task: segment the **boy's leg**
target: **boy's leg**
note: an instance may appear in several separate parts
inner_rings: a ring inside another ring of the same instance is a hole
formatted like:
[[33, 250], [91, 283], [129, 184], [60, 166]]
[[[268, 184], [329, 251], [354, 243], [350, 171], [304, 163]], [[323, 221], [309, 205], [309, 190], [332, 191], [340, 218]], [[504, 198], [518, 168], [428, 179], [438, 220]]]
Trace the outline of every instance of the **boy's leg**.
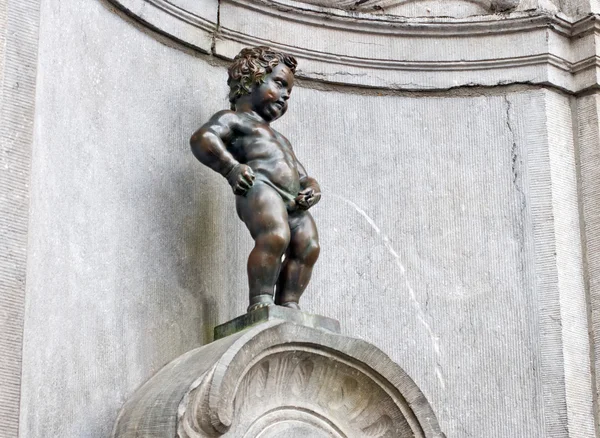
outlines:
[[312, 217], [309, 212], [304, 211], [289, 214], [289, 222], [291, 234], [291, 239], [277, 284], [276, 303], [280, 305], [299, 309], [298, 302], [308, 283], [311, 277], [313, 267], [318, 258], [320, 250], [316, 226]]
[[245, 196], [236, 196], [236, 205], [239, 217], [243, 220], [255, 242], [254, 248], [251, 252], [247, 263], [249, 285], [250, 303], [249, 311], [258, 308], [273, 304], [274, 287], [281, 268], [281, 259], [290, 241], [290, 232], [286, 208], [279, 194], [269, 186], [257, 180]]

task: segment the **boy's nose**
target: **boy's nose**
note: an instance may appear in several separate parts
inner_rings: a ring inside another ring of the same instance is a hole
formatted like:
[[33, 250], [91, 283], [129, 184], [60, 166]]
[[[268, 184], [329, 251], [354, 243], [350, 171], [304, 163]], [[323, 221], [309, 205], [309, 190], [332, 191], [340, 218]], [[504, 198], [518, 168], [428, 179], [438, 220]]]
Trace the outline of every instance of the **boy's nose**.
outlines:
[[290, 97], [289, 94], [284, 92], [282, 95], [282, 98], [287, 101], [289, 98]]

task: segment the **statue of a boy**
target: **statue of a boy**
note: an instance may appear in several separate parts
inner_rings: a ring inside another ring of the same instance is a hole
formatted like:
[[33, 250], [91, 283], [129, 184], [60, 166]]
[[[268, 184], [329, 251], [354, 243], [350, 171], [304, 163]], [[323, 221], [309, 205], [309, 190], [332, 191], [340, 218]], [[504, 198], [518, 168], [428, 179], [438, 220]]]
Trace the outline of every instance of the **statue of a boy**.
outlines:
[[235, 58], [228, 71], [229, 79], [231, 109], [218, 112], [192, 136], [190, 141], [193, 153], [198, 160], [226, 178], [236, 196], [237, 213], [248, 229], [255, 243], [247, 264], [250, 300], [248, 311], [274, 304], [299, 309], [298, 302], [310, 279], [313, 267], [319, 255], [318, 235], [314, 221], [308, 210], [320, 200], [320, 188], [316, 180], [310, 177], [296, 157], [289, 141], [271, 127], [270, 123], [285, 114], [292, 89], [297, 62], [294, 57], [263, 46], [243, 49]]

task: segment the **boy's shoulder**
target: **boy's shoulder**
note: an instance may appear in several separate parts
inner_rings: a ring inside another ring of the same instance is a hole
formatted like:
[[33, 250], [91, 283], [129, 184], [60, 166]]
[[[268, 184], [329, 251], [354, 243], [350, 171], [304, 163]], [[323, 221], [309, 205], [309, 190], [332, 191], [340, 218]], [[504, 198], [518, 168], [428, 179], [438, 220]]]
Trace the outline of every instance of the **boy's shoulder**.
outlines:
[[276, 136], [277, 137], [281, 139], [286, 142], [290, 147], [291, 145], [291, 144], [287, 137], [278, 131], [271, 127], [271, 129]]
[[210, 118], [209, 123], [213, 124], [226, 125], [232, 126], [231, 125], [239, 122], [240, 118], [239, 114], [232, 110], [221, 110], [216, 113]]

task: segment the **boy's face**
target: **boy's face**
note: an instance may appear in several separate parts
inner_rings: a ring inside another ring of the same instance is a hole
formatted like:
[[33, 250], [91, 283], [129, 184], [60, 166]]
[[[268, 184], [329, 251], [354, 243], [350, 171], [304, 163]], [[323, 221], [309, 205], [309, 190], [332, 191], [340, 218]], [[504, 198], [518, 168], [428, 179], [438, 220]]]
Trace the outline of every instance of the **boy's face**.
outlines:
[[282, 116], [287, 110], [287, 104], [294, 82], [294, 75], [290, 69], [284, 64], [279, 64], [273, 68], [271, 73], [266, 76], [262, 84], [256, 84], [253, 88], [251, 95], [253, 110], [261, 116], [265, 121], [270, 122], [275, 120]]

